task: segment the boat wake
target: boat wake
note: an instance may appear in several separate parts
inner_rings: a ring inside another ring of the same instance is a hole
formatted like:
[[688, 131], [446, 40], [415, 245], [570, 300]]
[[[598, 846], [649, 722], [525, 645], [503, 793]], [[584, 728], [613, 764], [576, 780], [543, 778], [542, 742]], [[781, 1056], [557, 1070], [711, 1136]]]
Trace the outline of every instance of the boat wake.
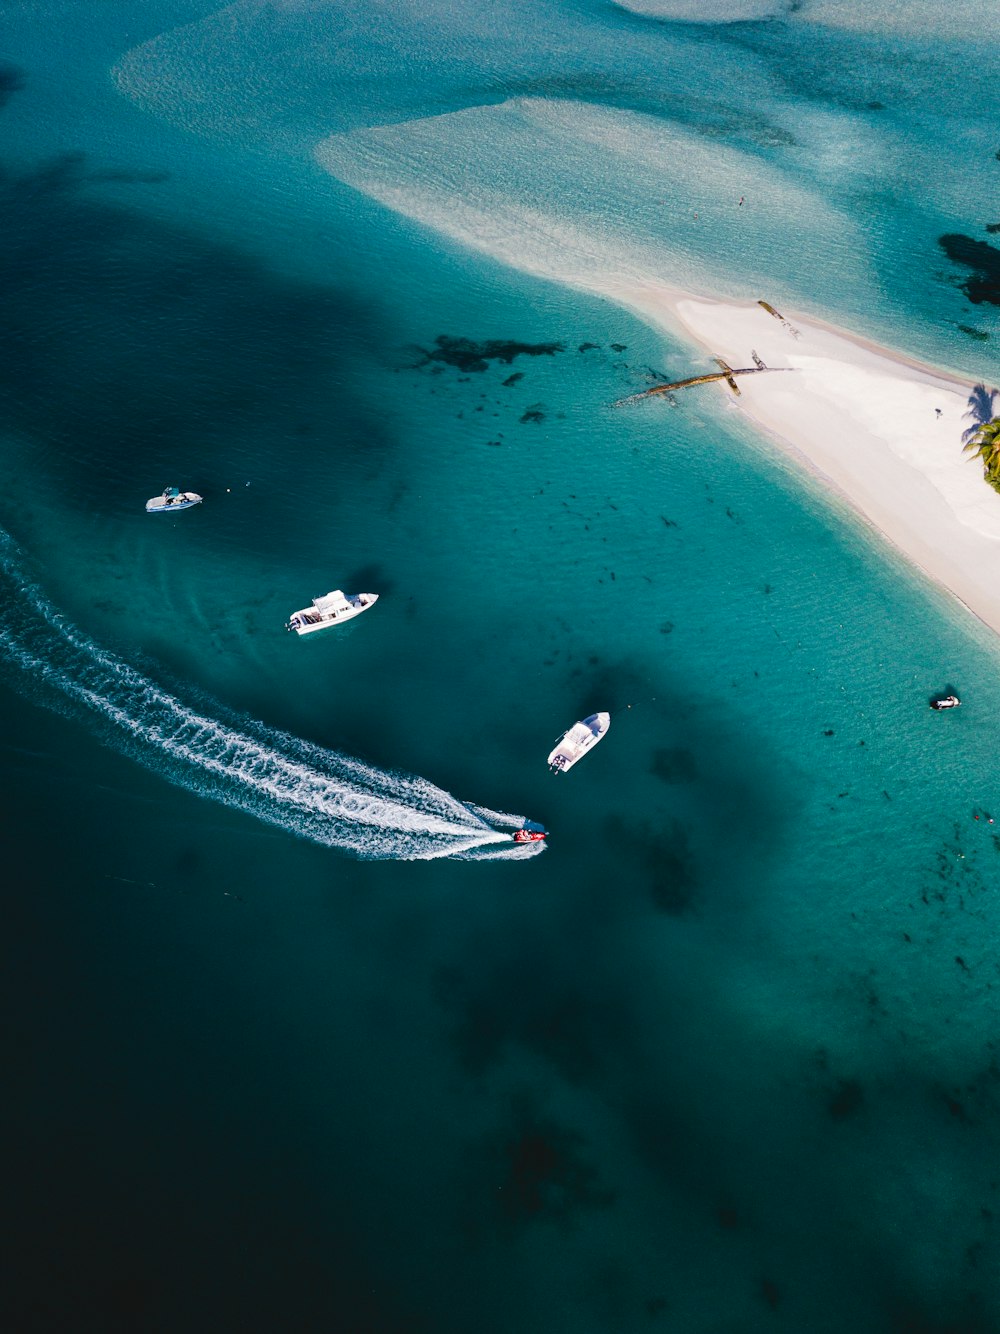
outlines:
[[525, 822], [519, 817], [463, 803], [424, 779], [383, 770], [249, 720], [234, 725], [197, 710], [91, 640], [57, 611], [27, 574], [15, 542], [0, 533], [0, 666], [14, 687], [37, 702], [90, 725], [103, 740], [175, 784], [243, 811], [303, 838], [368, 859], [427, 859], [447, 857], [469, 860], [522, 859], [541, 851], [542, 843], [514, 844], [510, 835]]

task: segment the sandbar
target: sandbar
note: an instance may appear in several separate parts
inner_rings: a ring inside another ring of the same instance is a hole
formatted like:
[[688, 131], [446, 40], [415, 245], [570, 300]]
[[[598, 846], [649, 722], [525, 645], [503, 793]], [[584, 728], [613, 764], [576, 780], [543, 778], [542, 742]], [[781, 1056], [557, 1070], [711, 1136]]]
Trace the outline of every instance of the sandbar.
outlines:
[[[735, 399], [724, 383], [680, 391], [684, 393], [723, 393], [783, 450], [835, 489], [858, 513], [911, 562], [1000, 635], [1000, 495], [985, 481], [981, 462], [963, 451], [962, 435], [972, 420], [966, 415], [975, 382], [926, 365], [809, 316], [779, 308], [780, 320], [755, 301], [738, 302], [690, 296], [666, 287], [617, 285], [606, 292], [651, 322], [670, 329], [736, 368], [753, 367], [753, 352], [770, 368], [788, 368], [787, 372], [739, 377], [740, 397]], [[698, 375], [704, 367], [694, 365], [687, 374]]]

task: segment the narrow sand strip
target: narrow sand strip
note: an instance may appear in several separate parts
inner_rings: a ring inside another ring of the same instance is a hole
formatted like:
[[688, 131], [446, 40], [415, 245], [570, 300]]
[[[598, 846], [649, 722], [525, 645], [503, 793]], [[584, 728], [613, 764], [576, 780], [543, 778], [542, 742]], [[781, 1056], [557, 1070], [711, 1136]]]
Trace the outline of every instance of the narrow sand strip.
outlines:
[[[984, 481], [981, 462], [963, 453], [961, 435], [971, 422], [965, 415], [974, 382], [940, 372], [807, 317], [782, 310], [783, 322], [754, 302], [736, 303], [688, 297], [664, 287], [618, 288], [606, 291], [648, 319], [675, 332], [679, 324], [692, 340], [734, 367], [751, 367], [753, 351], [770, 367], [794, 367], [790, 374], [744, 376], [738, 381], [742, 397], [732, 400], [758, 425], [829, 482], [902, 553], [1000, 634], [1000, 496]], [[685, 391], [731, 393], [725, 386]]]

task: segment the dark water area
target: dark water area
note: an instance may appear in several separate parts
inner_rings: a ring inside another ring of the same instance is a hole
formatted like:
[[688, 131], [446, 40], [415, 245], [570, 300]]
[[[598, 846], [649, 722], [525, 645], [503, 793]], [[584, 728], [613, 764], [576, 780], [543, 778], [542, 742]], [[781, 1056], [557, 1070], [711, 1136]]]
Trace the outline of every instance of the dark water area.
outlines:
[[[270, 436], [273, 468], [258, 475], [265, 485], [294, 460], [296, 451], [315, 449], [330, 426], [320, 412], [334, 396], [337, 404], [337, 450], [376, 453], [389, 444], [382, 421], [352, 395], [352, 366], [377, 360], [392, 335], [375, 304], [333, 280], [311, 288], [283, 278], [243, 250], [227, 247], [191, 228], [169, 227], [132, 209], [110, 205], [87, 195], [94, 176], [83, 157], [74, 155], [46, 163], [30, 174], [8, 173], [0, 182], [0, 207], [8, 240], [0, 272], [8, 317], [4, 324], [0, 400], [11, 429], [43, 438], [61, 453], [69, 485], [85, 496], [87, 479], [98, 469], [104, 489], [126, 459], [138, 457], [153, 476], [168, 468], [224, 470], [239, 454], [248, 429]], [[126, 498], [105, 488], [103, 504], [111, 509]], [[321, 374], [327, 391], [323, 405], [316, 403]], [[328, 386], [329, 365], [338, 367], [337, 382]]]

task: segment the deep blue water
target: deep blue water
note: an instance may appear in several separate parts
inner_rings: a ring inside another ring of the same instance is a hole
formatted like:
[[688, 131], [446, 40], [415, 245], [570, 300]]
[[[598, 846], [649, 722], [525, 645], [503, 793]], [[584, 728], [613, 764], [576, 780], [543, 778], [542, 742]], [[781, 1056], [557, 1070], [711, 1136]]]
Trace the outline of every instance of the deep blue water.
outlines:
[[[0, 699], [5, 881], [5, 1328], [30, 1331], [645, 1331], [986, 1331], [999, 1328], [995, 942], [1000, 869], [994, 723], [1000, 704], [996, 640], [712, 395], [626, 412], [610, 405], [662, 373], [701, 369], [700, 355], [593, 292], [595, 274], [620, 271], [719, 294], [770, 296], [979, 379], [996, 380], [997, 315], [937, 241], [951, 233], [994, 245], [997, 88], [968, 74], [995, 56], [995, 15], [971, 4], [943, 14], [817, 2], [762, 23], [681, 24], [586, 0], [465, 12], [449, 6], [149, 2], [140, 6], [4, 3], [1, 404]], [[336, 636], [291, 642], [286, 615], [332, 587], [380, 592], [379, 606]], [[567, 778], [552, 778], [543, 763], [555, 735], [597, 708], [614, 712], [609, 738]], [[541, 822], [552, 832], [542, 856], [511, 857], [480, 809]], [[142, 503], [170, 483], [199, 490], [206, 504], [172, 519], [147, 518]], [[965, 699], [953, 716], [925, 708], [948, 685]], [[443, 859], [458, 844], [499, 861]]]

